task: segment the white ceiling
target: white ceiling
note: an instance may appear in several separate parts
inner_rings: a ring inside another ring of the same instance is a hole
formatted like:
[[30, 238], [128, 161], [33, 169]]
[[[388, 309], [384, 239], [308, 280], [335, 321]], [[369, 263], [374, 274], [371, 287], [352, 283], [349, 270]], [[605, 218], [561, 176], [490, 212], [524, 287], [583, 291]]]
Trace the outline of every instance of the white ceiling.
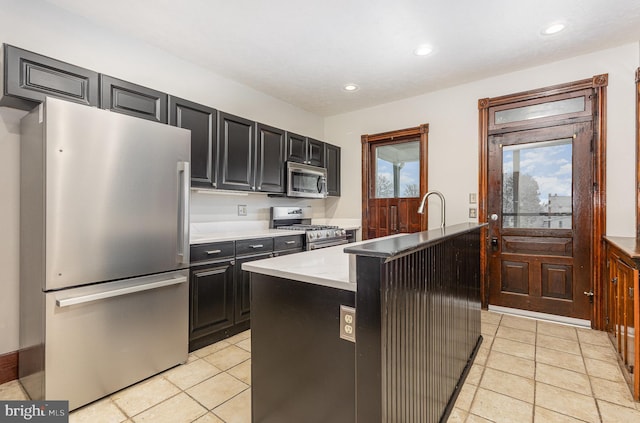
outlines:
[[[640, 0], [264, 0], [46, 0], [51, 3], [107, 28], [144, 41], [179, 57], [316, 114], [328, 116], [396, 100], [487, 77], [640, 40]], [[553, 36], [541, 36], [541, 31], [547, 24], [563, 20], [568, 28]], [[425, 57], [414, 56], [413, 49], [424, 43], [433, 46], [433, 53]], [[349, 94], [341, 89], [344, 83], [355, 83], [361, 88]]]

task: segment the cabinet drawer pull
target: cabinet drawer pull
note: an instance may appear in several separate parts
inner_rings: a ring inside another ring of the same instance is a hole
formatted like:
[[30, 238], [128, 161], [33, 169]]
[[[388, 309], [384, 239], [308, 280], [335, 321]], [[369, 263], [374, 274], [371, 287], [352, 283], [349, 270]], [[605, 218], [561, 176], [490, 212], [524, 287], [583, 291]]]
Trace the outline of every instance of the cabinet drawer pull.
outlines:
[[293, 240], [289, 240], [291, 241], [286, 241], [285, 244], [289, 245], [294, 244], [297, 242]]
[[221, 253], [221, 250], [219, 249], [215, 250], [212, 250], [206, 251], [206, 254], [210, 255], [217, 254]]
[[262, 244], [256, 244], [254, 245], [250, 245], [250, 247], [255, 249], [257, 248], [261, 248], [265, 246]]

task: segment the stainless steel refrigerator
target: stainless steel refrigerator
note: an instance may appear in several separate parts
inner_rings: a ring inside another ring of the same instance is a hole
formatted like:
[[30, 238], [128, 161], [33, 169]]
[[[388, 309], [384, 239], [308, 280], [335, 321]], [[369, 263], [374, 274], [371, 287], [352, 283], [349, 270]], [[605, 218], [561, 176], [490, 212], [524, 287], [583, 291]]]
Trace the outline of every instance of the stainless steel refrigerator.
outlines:
[[188, 308], [190, 133], [186, 130], [57, 99], [49, 98], [21, 120], [20, 279], [20, 330], [19, 379], [33, 400], [68, 400], [70, 409], [74, 409], [185, 361], [188, 354]]

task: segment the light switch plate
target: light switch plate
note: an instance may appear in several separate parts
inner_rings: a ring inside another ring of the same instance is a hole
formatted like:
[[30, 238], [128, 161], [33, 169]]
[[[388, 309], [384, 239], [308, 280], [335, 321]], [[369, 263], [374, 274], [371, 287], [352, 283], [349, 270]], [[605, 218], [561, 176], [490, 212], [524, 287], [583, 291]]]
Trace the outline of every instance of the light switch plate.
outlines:
[[238, 205], [238, 216], [247, 216], [247, 205]]
[[476, 204], [477, 202], [477, 197], [476, 193], [470, 193], [469, 196], [469, 203], [472, 204]]

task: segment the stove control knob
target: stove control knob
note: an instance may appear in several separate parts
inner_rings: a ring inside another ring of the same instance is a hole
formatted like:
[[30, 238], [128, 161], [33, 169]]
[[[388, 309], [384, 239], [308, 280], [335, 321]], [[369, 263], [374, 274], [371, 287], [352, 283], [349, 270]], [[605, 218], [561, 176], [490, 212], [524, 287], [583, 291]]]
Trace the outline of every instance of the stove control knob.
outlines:
[[311, 232], [312, 233], [308, 233], [308, 237], [309, 239], [313, 239], [315, 236], [315, 234]]

